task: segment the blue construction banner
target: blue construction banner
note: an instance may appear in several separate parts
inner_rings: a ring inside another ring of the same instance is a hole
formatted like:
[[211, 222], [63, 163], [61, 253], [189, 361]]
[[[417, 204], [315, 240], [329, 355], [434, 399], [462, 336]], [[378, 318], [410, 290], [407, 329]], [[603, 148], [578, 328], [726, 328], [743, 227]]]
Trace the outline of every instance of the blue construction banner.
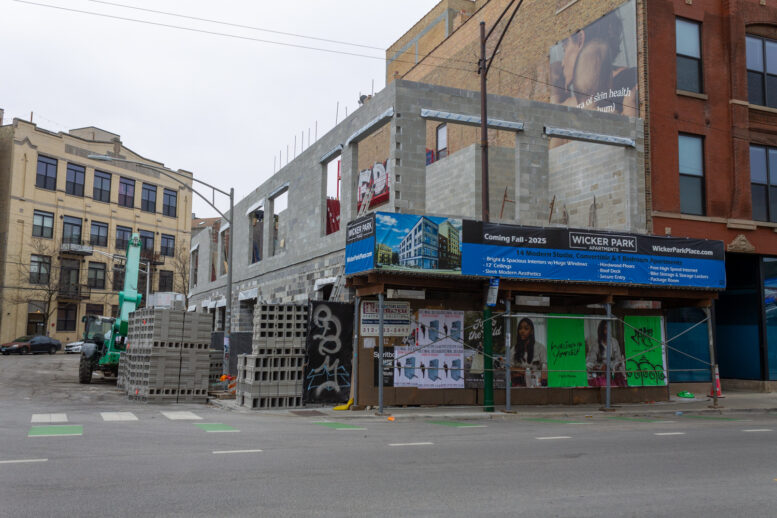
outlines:
[[373, 213], [369, 215], [355, 220], [347, 224], [346, 233], [345, 264], [345, 274], [348, 275], [373, 270], [375, 266], [375, 217]]
[[526, 227], [467, 221], [463, 221], [462, 270], [463, 275], [546, 280], [721, 289], [725, 288], [724, 246], [720, 241], [627, 234], [559, 228]]
[[378, 212], [348, 224], [346, 246], [346, 275], [373, 270], [404, 271], [488, 277], [656, 286], [685, 288], [725, 289], [725, 251], [722, 241], [685, 238], [677, 238], [579, 229], [528, 227], [431, 216]]

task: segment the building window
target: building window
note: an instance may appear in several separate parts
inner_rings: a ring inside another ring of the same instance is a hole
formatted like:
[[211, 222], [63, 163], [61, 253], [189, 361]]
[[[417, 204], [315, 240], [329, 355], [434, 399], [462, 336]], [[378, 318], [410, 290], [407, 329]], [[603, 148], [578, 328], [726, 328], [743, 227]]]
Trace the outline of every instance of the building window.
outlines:
[[[250, 253], [251, 257], [250, 264], [256, 263], [260, 261], [262, 256], [263, 233], [264, 219], [264, 212], [263, 208], [258, 208], [249, 215], [249, 229], [251, 240], [251, 249]], [[339, 200], [327, 199], [327, 218], [334, 219], [330, 208], [337, 204], [338, 224], [339, 226]], [[334, 226], [327, 223], [327, 234], [332, 233], [328, 231]]]
[[777, 41], [753, 36], [746, 36], [746, 59], [748, 83], [748, 101], [753, 104], [777, 108]]
[[164, 189], [163, 196], [163, 215], [173, 217], [177, 217], [177, 192], [169, 189]]
[[191, 257], [190, 264], [191, 268], [190, 273], [190, 287], [192, 288], [197, 286], [198, 273], [199, 259], [199, 251], [195, 250], [191, 252]]
[[760, 146], [750, 146], [750, 167], [751, 177], [752, 211], [754, 220], [763, 221], [777, 222], [777, 148], [768, 148]]
[[57, 331], [75, 331], [76, 327], [77, 305], [73, 303], [64, 303], [60, 302], [58, 305], [57, 326]]
[[117, 292], [122, 291], [124, 287], [125, 271], [122, 266], [117, 268], [114, 268], [113, 273], [113, 278], [112, 282], [113, 290]]
[[111, 317], [116, 318], [119, 316], [118, 313], [118, 305], [111, 305]]
[[90, 242], [91, 246], [96, 246], [107, 247], [108, 235], [108, 224], [94, 221], [91, 223]]
[[228, 273], [229, 269], [229, 244], [231, 228], [227, 228], [220, 233], [221, 255], [220, 267], [219, 271], [219, 275], [224, 275]]
[[680, 198], [681, 212], [687, 214], [704, 215], [704, 179], [703, 156], [703, 138], [698, 136], [680, 134], [678, 138], [680, 186]]
[[51, 258], [50, 256], [31, 254], [30, 272], [30, 284], [39, 284], [48, 285], [50, 280]]
[[54, 214], [42, 211], [34, 210], [33, 219], [33, 237], [53, 238], [53, 226]]
[[161, 237], [161, 242], [160, 255], [164, 256], [173, 257], [175, 254], [175, 238], [174, 236], [162, 234]]
[[106, 265], [103, 263], [89, 262], [87, 283], [90, 288], [99, 289], [104, 289], [105, 285]]
[[437, 139], [436, 152], [436, 156], [437, 160], [444, 158], [448, 155], [447, 134], [447, 124], [442, 124], [437, 127], [436, 134]]
[[142, 191], [141, 210], [148, 212], [155, 212], [156, 208], [156, 201], [157, 187], [152, 185], [146, 184], [144, 183], [142, 187]]
[[676, 51], [677, 89], [686, 91], [700, 93], [702, 92], [702, 78], [700, 24], [692, 21], [676, 18]]
[[68, 216], [64, 216], [63, 231], [63, 238], [61, 242], [71, 244], [81, 244], [81, 240], [82, 222], [81, 218], [77, 218]]
[[43, 156], [39, 156], [37, 165], [36, 186], [42, 188], [50, 190], [56, 190], [57, 165], [57, 160]]
[[124, 178], [120, 178], [119, 192], [119, 196], [118, 201], [119, 205], [130, 208], [134, 208], [135, 181], [130, 179]]
[[110, 202], [111, 174], [99, 171], [95, 171], [94, 174], [93, 197], [95, 200], [105, 202]]
[[131, 228], [120, 226], [116, 226], [116, 241], [115, 245], [116, 249], [121, 250], [126, 250], [128, 246], [129, 242], [131, 238], [132, 230]]
[[141, 250], [146, 251], [153, 252], [154, 248], [154, 233], [149, 231], [139, 230], [139, 232], [141, 243]]
[[66, 188], [66, 193], [71, 195], [83, 197], [84, 193], [85, 169], [83, 166], [67, 163]]
[[159, 292], [173, 292], [173, 272], [165, 270], [160, 270], [159, 275]]

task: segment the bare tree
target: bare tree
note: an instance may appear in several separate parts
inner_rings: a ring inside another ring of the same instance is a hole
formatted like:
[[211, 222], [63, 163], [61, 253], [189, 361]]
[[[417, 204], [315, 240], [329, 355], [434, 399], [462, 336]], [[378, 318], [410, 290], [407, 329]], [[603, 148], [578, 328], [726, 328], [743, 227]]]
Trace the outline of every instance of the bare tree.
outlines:
[[177, 287], [184, 296], [185, 306], [188, 307], [189, 280], [190, 278], [190, 261], [189, 252], [182, 247], [177, 247], [174, 256], [169, 259], [173, 272], [173, 281], [174, 291]]
[[48, 336], [50, 327], [49, 322], [57, 307], [55, 302], [59, 296], [62, 285], [60, 281], [61, 269], [55, 262], [58, 250], [50, 241], [39, 239], [32, 240], [29, 260], [20, 256], [16, 264], [17, 284], [13, 286], [6, 286], [5, 291], [11, 293], [7, 297], [8, 303], [26, 306], [29, 302], [38, 303], [44, 318], [45, 332]]

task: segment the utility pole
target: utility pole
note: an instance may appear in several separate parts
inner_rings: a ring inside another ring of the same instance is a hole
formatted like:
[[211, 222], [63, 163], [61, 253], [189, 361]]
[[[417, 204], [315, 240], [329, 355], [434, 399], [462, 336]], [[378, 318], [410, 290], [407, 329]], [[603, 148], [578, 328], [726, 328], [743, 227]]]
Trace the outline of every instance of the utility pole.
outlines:
[[[511, 0], [495, 22], [492, 28], [486, 33], [484, 20], [480, 22], [480, 58], [478, 62], [478, 73], [480, 74], [481, 90], [481, 189], [482, 221], [484, 225], [489, 222], [489, 194], [488, 171], [488, 136], [487, 113], [487, 75], [494, 58], [508, 29], [523, 1], [519, 0], [516, 6], [502, 31], [490, 57], [486, 57], [486, 42], [510, 8], [514, 5], [516, 0]], [[486, 303], [483, 313], [483, 343], [484, 365], [484, 412], [494, 412], [493, 372], [492, 317], [492, 309]]]

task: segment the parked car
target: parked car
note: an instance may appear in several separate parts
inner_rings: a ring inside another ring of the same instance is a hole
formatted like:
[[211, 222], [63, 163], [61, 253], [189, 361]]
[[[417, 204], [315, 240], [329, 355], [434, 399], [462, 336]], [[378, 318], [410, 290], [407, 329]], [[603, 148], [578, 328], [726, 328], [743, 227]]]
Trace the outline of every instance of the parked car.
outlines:
[[61, 342], [55, 339], [43, 335], [31, 336], [27, 335], [16, 339], [8, 343], [0, 345], [0, 353], [7, 355], [13, 353], [19, 354], [40, 353], [46, 353], [53, 354], [61, 349]]
[[64, 352], [67, 354], [74, 353], [80, 353], [82, 349], [82, 346], [84, 342], [81, 340], [82, 341], [77, 341], [66, 344], [64, 348]]

